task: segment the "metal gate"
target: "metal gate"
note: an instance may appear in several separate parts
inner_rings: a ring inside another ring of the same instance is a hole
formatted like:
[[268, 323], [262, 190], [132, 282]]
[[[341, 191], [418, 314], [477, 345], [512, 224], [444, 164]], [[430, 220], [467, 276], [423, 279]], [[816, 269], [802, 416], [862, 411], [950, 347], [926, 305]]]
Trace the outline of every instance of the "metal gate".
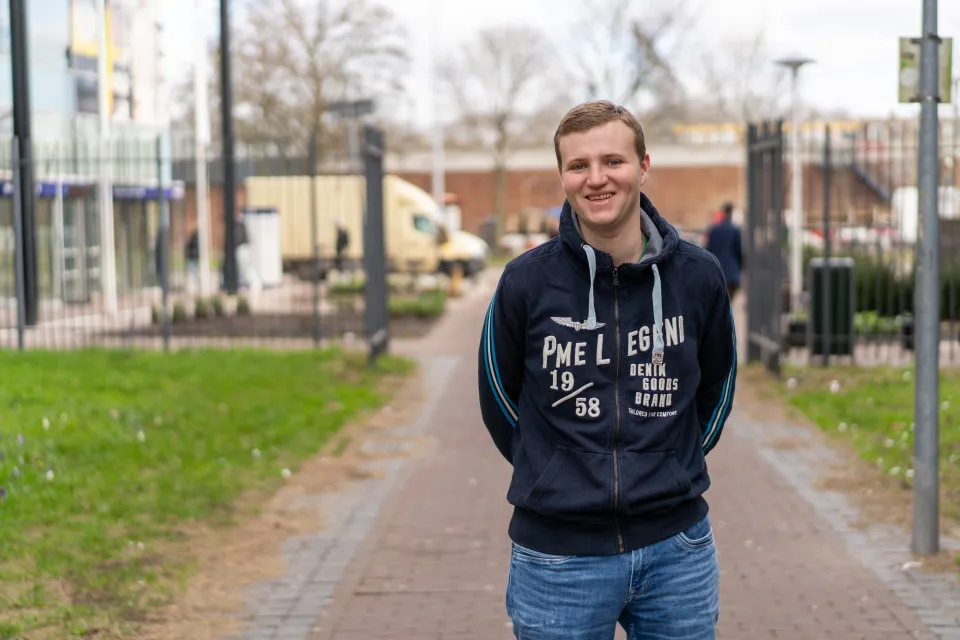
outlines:
[[770, 372], [779, 375], [782, 344], [782, 320], [784, 300], [784, 280], [785, 240], [783, 214], [784, 204], [784, 171], [783, 162], [784, 140], [782, 120], [774, 123], [749, 124], [747, 146], [748, 152], [747, 175], [748, 200], [746, 222], [747, 226], [746, 241], [748, 362], [762, 362]]

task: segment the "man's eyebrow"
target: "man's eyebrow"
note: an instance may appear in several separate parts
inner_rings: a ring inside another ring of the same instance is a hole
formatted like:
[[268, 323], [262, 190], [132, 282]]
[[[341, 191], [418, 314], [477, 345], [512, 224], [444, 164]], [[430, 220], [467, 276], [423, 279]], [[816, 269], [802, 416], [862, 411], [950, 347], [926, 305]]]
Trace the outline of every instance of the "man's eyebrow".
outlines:
[[[602, 153], [599, 157], [603, 159], [614, 158], [622, 158], [626, 157], [626, 154], [619, 152], [609, 152], [607, 153]], [[567, 165], [574, 162], [582, 162], [587, 159], [581, 156], [577, 156], [566, 161]]]

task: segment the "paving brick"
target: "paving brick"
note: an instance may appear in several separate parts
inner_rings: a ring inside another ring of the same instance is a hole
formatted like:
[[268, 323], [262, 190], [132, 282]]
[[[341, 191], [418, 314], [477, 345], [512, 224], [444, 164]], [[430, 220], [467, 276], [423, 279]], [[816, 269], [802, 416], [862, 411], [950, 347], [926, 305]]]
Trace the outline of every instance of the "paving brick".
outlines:
[[[475, 354], [486, 298], [481, 292], [466, 300], [453, 300], [451, 312], [427, 341], [392, 345], [431, 363], [443, 358], [448, 368], [433, 378], [440, 391], [432, 397], [419, 423], [397, 427], [416, 435], [422, 429], [439, 442], [436, 454], [385, 465], [386, 479], [366, 481], [364, 490], [336, 500], [329, 530], [301, 547], [298, 563], [313, 554], [315, 568], [292, 607], [301, 617], [270, 621], [278, 630], [277, 638], [297, 637], [307, 629], [310, 640], [348, 640], [433, 639], [508, 640], [514, 637], [503, 605], [510, 548], [506, 530], [511, 510], [505, 499], [511, 469], [495, 450], [481, 422], [476, 401]], [[849, 525], [852, 507], [840, 496], [815, 491], [818, 470], [836, 454], [814, 448], [780, 453], [764, 444], [771, 432], [803, 438], [803, 427], [752, 423], [735, 411], [719, 446], [708, 459], [713, 485], [708, 493], [721, 567], [721, 610], [718, 637], [731, 639], [870, 640], [960, 637], [960, 629], [949, 610], [960, 601], [936, 579], [899, 570], [905, 546], [894, 531], [872, 527], [863, 532]], [[930, 620], [944, 624], [933, 631]]]

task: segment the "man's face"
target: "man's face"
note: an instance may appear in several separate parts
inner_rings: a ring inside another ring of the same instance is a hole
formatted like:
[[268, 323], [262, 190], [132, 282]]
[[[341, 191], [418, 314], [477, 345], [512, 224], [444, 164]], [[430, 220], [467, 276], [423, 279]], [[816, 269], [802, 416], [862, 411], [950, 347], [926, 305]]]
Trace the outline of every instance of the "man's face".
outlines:
[[561, 161], [561, 180], [567, 199], [579, 216], [581, 223], [592, 229], [617, 229], [630, 216], [638, 214], [640, 190], [649, 167], [649, 155], [639, 159], [634, 143], [634, 132], [623, 122], [616, 120], [583, 132], [573, 133], [563, 136], [559, 142]]

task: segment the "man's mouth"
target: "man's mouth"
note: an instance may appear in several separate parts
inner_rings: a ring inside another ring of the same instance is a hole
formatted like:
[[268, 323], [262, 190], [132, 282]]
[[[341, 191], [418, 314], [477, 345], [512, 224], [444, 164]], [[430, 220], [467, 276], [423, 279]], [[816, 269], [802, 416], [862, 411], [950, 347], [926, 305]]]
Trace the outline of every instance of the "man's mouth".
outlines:
[[588, 200], [595, 202], [603, 201], [613, 197], [614, 193], [605, 193], [601, 194], [593, 195], [586, 196]]

